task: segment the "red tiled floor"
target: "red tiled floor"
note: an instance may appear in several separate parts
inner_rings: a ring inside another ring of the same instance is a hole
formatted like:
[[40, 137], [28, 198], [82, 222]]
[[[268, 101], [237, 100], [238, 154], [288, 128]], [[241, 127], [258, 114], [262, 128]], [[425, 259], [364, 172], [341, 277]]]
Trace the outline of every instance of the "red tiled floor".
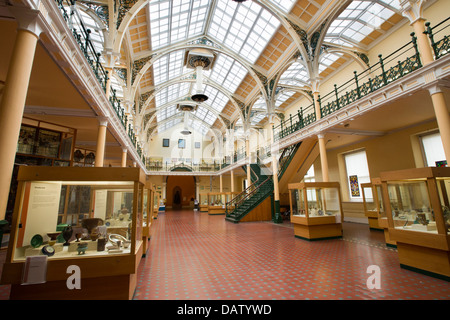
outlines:
[[[367, 225], [351, 223], [344, 223], [344, 239], [327, 240], [310, 242], [295, 238], [290, 224], [286, 222], [281, 225], [265, 222], [258, 222], [234, 224], [225, 221], [223, 216], [211, 216], [206, 213], [195, 213], [191, 211], [162, 213], [155, 222], [148, 256], [140, 265], [135, 299], [188, 300], [252, 300], [334, 299], [352, 300], [367, 299], [450, 299], [450, 283], [400, 268], [396, 250], [385, 246], [383, 232], [370, 231]], [[368, 265], [378, 265], [381, 270], [381, 289], [368, 289], [366, 283], [368, 276], [367, 269]]]
[[[280, 225], [269, 222], [231, 223], [224, 220], [224, 216], [211, 216], [206, 213], [183, 211], [160, 214], [154, 224], [147, 257], [143, 258], [139, 267], [135, 300], [319, 300], [429, 300], [433, 299], [450, 300], [450, 283], [400, 268], [396, 250], [385, 246], [383, 232], [369, 230], [368, 225], [344, 222], [344, 238], [310, 242], [295, 238], [292, 227], [288, 221]], [[381, 289], [367, 289], [366, 282], [370, 275], [366, 273], [368, 265], [378, 265], [381, 270]], [[0, 300], [9, 299], [9, 286], [0, 286]], [[3, 250], [0, 259], [4, 259]]]

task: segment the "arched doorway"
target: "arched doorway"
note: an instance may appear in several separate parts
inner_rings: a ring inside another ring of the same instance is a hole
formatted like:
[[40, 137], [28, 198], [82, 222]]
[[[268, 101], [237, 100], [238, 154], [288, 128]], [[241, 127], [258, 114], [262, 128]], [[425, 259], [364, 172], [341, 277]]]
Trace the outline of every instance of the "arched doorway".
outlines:
[[192, 176], [170, 176], [167, 178], [166, 191], [166, 209], [179, 210], [187, 210], [191, 208], [191, 206], [193, 210], [191, 199], [195, 199], [196, 193], [196, 189], [195, 178]]

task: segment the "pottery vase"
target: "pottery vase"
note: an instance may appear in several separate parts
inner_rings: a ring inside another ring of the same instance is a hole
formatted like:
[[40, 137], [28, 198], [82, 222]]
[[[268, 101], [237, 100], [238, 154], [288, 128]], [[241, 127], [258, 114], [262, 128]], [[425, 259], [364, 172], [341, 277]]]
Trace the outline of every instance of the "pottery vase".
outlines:
[[103, 220], [100, 218], [87, 218], [82, 220], [82, 227], [87, 229], [88, 231], [89, 236], [91, 236], [91, 234], [94, 229], [95, 228], [101, 225], [103, 225]]
[[66, 226], [62, 232], [62, 235], [65, 241], [64, 246], [68, 246], [70, 245], [69, 241], [71, 238], [73, 234], [73, 230], [71, 226]]

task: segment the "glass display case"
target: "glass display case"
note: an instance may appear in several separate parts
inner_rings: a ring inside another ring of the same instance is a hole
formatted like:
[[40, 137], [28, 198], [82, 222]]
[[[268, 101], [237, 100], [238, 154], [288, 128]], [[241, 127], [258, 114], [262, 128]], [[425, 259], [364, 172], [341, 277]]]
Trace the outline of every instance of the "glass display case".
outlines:
[[[142, 252], [145, 174], [138, 168], [109, 168], [55, 167], [21, 167], [18, 174], [18, 187], [16, 203], [13, 215], [10, 240], [2, 277], [2, 284], [11, 284], [11, 299], [35, 298], [60, 299], [62, 294], [75, 299], [79, 294], [84, 299], [90, 292], [93, 299], [114, 296], [118, 299], [130, 299], [135, 285], [134, 277]], [[83, 290], [67, 290], [67, 268], [72, 265], [80, 267]], [[21, 284], [30, 284], [26, 275], [34, 272], [33, 264], [41, 266], [46, 271], [39, 279], [40, 284], [25, 287]], [[101, 283], [106, 287], [103, 293], [98, 287]]]
[[288, 185], [289, 193], [291, 216], [291, 221], [294, 226], [295, 236], [302, 239], [313, 240], [340, 237], [342, 236], [342, 227], [343, 215], [339, 183], [335, 182], [307, 182], [303, 183], [294, 183]]
[[363, 199], [364, 215], [368, 218], [369, 228], [372, 230], [384, 230], [380, 226], [378, 220], [379, 220], [379, 216], [378, 203], [376, 197], [376, 193], [375, 186], [371, 183], [362, 183], [361, 186]]
[[200, 211], [203, 212], [208, 212], [208, 206], [209, 208], [208, 199], [208, 193], [199, 193], [199, 203]]
[[384, 200], [388, 222], [389, 235], [397, 244], [401, 267], [424, 271], [440, 277], [450, 277], [450, 252], [449, 245], [450, 213], [449, 209], [450, 187], [450, 168], [444, 167], [428, 167], [388, 172], [382, 172], [381, 177]]
[[212, 215], [221, 214], [225, 214], [225, 207], [226, 201], [225, 203], [226, 196], [224, 192], [218, 192], [216, 193], [208, 193], [208, 214]]

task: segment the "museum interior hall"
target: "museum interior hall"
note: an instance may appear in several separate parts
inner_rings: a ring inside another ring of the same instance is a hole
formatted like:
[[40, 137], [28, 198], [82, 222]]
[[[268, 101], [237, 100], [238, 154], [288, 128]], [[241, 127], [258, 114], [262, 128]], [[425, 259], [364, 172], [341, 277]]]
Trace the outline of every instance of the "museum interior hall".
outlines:
[[450, 47], [450, 0], [0, 0], [0, 249], [0, 300], [450, 300]]

